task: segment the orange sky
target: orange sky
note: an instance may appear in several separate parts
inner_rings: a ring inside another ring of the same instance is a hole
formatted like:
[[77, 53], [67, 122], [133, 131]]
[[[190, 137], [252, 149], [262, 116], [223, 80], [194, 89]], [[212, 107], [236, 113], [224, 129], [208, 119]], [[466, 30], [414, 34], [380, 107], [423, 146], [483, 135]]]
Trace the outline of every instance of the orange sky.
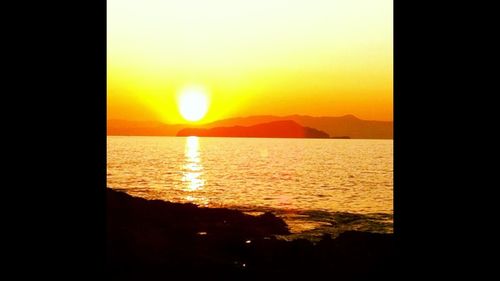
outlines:
[[393, 86], [393, 8], [391, 0], [210, 0], [173, 0], [169, 1], [151, 0], [134, 1], [124, 0], [108, 0], [107, 19], [108, 119], [142, 120], [161, 121], [167, 123], [187, 123], [178, 112], [176, 98], [181, 89], [190, 86], [203, 87], [209, 95], [210, 105], [207, 115], [199, 122], [207, 122], [230, 117], [267, 114], [280, 115], [299, 114], [317, 116], [334, 116], [353, 114], [362, 119], [379, 120], [392, 120]]

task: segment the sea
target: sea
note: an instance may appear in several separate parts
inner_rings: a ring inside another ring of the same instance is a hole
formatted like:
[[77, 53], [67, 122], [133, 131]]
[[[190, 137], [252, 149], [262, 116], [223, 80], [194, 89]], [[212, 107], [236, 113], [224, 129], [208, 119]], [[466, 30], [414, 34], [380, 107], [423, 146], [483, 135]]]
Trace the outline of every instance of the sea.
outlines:
[[285, 220], [292, 233], [282, 239], [310, 238], [319, 239], [325, 232], [335, 237], [346, 230], [353, 230], [383, 233], [393, 233], [393, 140], [334, 139], [261, 138], [171, 137], [135, 136], [107, 136], [107, 186], [138, 197], [176, 202], [188, 202], [203, 207], [222, 207], [240, 210], [251, 215], [258, 215], [268, 211]]

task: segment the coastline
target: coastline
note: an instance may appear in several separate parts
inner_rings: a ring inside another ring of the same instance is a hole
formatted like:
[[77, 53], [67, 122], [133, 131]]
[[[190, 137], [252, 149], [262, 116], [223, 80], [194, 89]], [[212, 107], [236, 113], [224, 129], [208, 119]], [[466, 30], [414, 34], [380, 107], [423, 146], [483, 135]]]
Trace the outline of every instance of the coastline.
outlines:
[[394, 254], [394, 235], [390, 234], [355, 231], [345, 231], [333, 239], [330, 234], [325, 234], [316, 242], [301, 238], [295, 239], [278, 239], [277, 237], [291, 237], [290, 229], [284, 220], [268, 212], [257, 216], [246, 214], [240, 211], [223, 208], [206, 208], [187, 203], [174, 203], [157, 200], [147, 200], [108, 188], [106, 192], [107, 223], [107, 274], [113, 279], [126, 280], [164, 278], [179, 274], [187, 278], [203, 277], [204, 279], [247, 278], [253, 279], [284, 278], [302, 276], [335, 276], [335, 280], [357, 280], [387, 278], [393, 270]]

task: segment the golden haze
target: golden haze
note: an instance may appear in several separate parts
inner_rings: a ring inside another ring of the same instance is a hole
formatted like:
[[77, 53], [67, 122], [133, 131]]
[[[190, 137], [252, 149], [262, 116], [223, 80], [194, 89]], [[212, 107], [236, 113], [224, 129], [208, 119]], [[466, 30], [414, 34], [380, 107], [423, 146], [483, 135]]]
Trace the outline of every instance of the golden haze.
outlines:
[[184, 87], [200, 85], [206, 89], [210, 100], [210, 107], [205, 117], [198, 122], [207, 122], [230, 117], [267, 114], [276, 115], [299, 114], [317, 116], [334, 116], [353, 114], [362, 119], [392, 120], [393, 72], [393, 1], [385, 0], [296, 0], [212, 0], [147, 1], [107, 0], [107, 17], [108, 119], [153, 120], [169, 123], [185, 123], [177, 107], [177, 95]]

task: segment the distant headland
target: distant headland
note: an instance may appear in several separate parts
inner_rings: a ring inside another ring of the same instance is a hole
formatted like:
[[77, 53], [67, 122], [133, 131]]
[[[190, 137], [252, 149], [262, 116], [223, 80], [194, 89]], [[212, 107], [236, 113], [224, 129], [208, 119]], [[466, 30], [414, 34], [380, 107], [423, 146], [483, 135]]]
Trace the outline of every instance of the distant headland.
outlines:
[[293, 121], [289, 120], [284, 120], [282, 121], [277, 121], [248, 126], [217, 127], [208, 129], [202, 128], [187, 128], [180, 130], [177, 134], [177, 136], [193, 136], [216, 137], [250, 137], [273, 138], [329, 138], [328, 134], [322, 131], [312, 128], [304, 127]]
[[[382, 121], [362, 120], [352, 115], [348, 115], [337, 117], [325, 116], [327, 117], [316, 117], [300, 115], [291, 115], [282, 117], [269, 115], [262, 115], [260, 116], [254, 116], [225, 119], [205, 124], [193, 126], [186, 124], [166, 124], [159, 122], [149, 122], [117, 120], [112, 119], [107, 121], [107, 135], [114, 136], [182, 136], [190, 134], [202, 136], [234, 136], [253, 135], [256, 137], [278, 137], [289, 134], [294, 137], [298, 137], [300, 130], [305, 130], [304, 137], [314, 137], [338, 139], [393, 139], [393, 121]], [[271, 133], [262, 135], [257, 131], [267, 126], [271, 127], [281, 133]], [[285, 128], [296, 130], [291, 132], [284, 132]], [[280, 124], [284, 126], [283, 129], [278, 128]], [[281, 123], [274, 123], [272, 122], [285, 121]], [[298, 124], [302, 129], [297, 128]]]

